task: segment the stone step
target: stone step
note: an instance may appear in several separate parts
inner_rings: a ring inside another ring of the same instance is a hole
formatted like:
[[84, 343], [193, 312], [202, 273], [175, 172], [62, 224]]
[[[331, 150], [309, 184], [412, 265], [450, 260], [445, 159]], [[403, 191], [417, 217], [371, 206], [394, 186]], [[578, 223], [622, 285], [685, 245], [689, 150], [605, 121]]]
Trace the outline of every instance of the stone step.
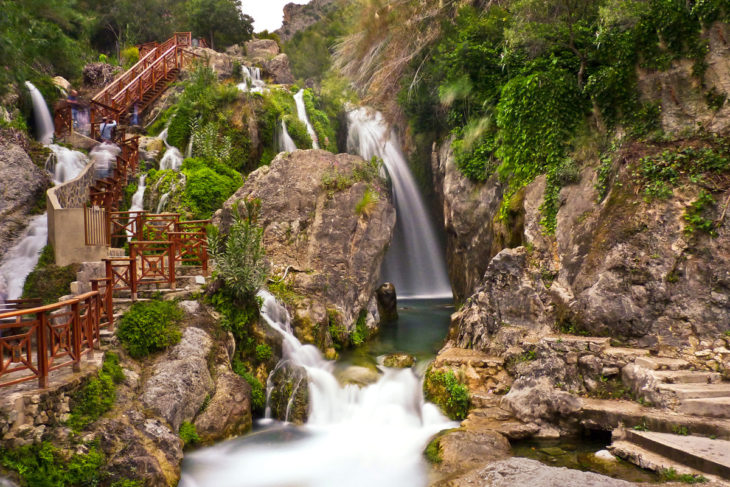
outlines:
[[559, 334], [542, 337], [540, 341], [549, 345], [551, 349], [555, 350], [578, 351], [587, 351], [595, 353], [602, 352], [610, 348], [611, 339], [607, 337], [588, 337], [572, 335]]
[[702, 384], [691, 383], [687, 384], [660, 384], [658, 388], [663, 392], [670, 393], [679, 400], [692, 399], [726, 397], [730, 397], [730, 383], [708, 384]]
[[710, 475], [714, 475], [730, 480], [730, 441], [713, 439], [698, 436], [680, 435], [647, 431], [624, 430], [625, 440], [645, 449], [658, 454], [678, 463]]
[[634, 361], [636, 358], [641, 357], [650, 356], [650, 351], [646, 349], [639, 349], [619, 347], [608, 347], [603, 351], [603, 355], [615, 359], [622, 359], [628, 362]]
[[678, 463], [657, 453], [641, 447], [631, 442], [623, 440], [615, 440], [607, 448], [613, 455], [640, 467], [644, 469], [659, 472], [666, 470], [672, 469], [679, 475], [704, 475], [704, 473]]
[[730, 397], [715, 397], [713, 398], [708, 398], [688, 399], [682, 400], [677, 408], [680, 413], [717, 418], [726, 418], [730, 419]]
[[652, 370], [670, 370], [674, 371], [679, 370], [685, 370], [691, 368], [691, 364], [683, 359], [679, 359], [666, 357], [637, 357], [635, 361], [636, 365]]
[[714, 436], [723, 439], [730, 440], [730, 419], [706, 417], [681, 413], [670, 410], [643, 406], [634, 401], [616, 400], [605, 400], [584, 398], [582, 407], [577, 416], [582, 426], [588, 429], [611, 431], [622, 426], [629, 428], [639, 426], [653, 431], [671, 433], [680, 427], [685, 429], [693, 435]]
[[687, 371], [658, 370], [653, 372], [654, 376], [665, 383], [674, 384], [708, 384], [719, 383], [722, 378], [721, 374], [715, 372]]

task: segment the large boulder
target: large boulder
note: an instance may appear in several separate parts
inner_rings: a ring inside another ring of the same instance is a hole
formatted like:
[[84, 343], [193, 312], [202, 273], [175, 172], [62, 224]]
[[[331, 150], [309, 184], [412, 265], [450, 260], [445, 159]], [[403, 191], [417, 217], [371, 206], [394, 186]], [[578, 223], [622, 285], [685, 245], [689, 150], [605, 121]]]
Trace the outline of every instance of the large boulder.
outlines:
[[307, 4], [288, 3], [284, 8], [284, 17], [282, 27], [276, 32], [283, 42], [290, 40], [295, 34], [311, 26], [321, 20], [332, 10], [337, 8], [341, 4], [335, 0], [312, 0]]
[[46, 171], [35, 165], [21, 144], [23, 138], [17, 139], [4, 132], [0, 134], [0, 189], [0, 259], [13, 244], [27, 224], [32, 212], [36, 210], [45, 208], [45, 191], [50, 185], [50, 179]]
[[212, 396], [208, 405], [203, 412], [199, 414], [194, 423], [202, 443], [208, 443], [232, 437], [243, 433], [251, 427], [251, 387], [242, 377], [230, 371], [226, 371], [216, 376], [215, 387], [215, 392]]
[[280, 54], [280, 49], [276, 41], [271, 39], [257, 39], [246, 42], [245, 47], [246, 55], [251, 58], [257, 58], [270, 59]]
[[295, 79], [291, 71], [290, 61], [287, 55], [282, 53], [269, 60], [264, 63], [264, 70], [273, 78], [273, 82], [277, 84], [291, 84], [295, 82]]
[[379, 321], [374, 295], [378, 283], [382, 259], [391, 239], [396, 216], [386, 185], [372, 165], [358, 157], [345, 154], [336, 155], [322, 150], [297, 151], [279, 154], [272, 163], [251, 173], [243, 187], [234, 194], [213, 218], [225, 235], [232, 220], [232, 207], [243, 199], [258, 198], [262, 202], [258, 219], [263, 228], [263, 243], [275, 277], [286, 279], [279, 285], [287, 288], [286, 303], [292, 312], [295, 332], [301, 340], [326, 348], [331, 345], [330, 328], [348, 334], [353, 333], [358, 319], [372, 329]]
[[178, 430], [183, 421], [189, 421], [193, 419], [205, 401], [206, 396], [213, 390], [214, 383], [208, 368], [208, 356], [213, 344], [212, 340], [206, 332], [196, 327], [187, 327], [183, 333], [182, 340], [155, 364], [151, 376], [144, 385], [141, 399], [146, 407], [166, 420], [174, 430]]
[[309, 414], [309, 381], [306, 369], [284, 361], [278, 365], [272, 373], [270, 378], [271, 390], [268, 404], [273, 418], [301, 425], [307, 422]]

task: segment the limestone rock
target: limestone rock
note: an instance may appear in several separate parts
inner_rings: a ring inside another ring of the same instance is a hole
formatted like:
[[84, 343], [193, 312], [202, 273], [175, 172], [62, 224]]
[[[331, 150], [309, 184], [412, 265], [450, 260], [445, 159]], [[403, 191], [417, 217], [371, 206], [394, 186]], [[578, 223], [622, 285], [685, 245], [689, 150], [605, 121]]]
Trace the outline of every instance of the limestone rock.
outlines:
[[199, 328], [187, 327], [183, 333], [182, 340], [155, 364], [152, 375], [143, 386], [142, 399], [144, 405], [162, 417], [177, 431], [183, 421], [192, 420], [204, 402], [205, 398], [214, 386], [208, 367], [207, 358], [212, 346], [212, 341], [208, 334]]
[[295, 82], [295, 79], [291, 71], [290, 60], [286, 54], [282, 53], [269, 60], [264, 63], [264, 69], [273, 79], [274, 83], [279, 84], [291, 84]]
[[567, 419], [581, 409], [582, 405], [581, 399], [566, 392], [553, 387], [546, 378], [535, 378], [521, 377], [515, 381], [510, 391], [503, 399], [503, 404], [509, 407], [517, 418], [524, 422], [539, 422], [558, 423]]
[[457, 168], [450, 139], [440, 147], [435, 146], [432, 155], [432, 171], [436, 182], [435, 186], [443, 205], [443, 216], [447, 239], [447, 263], [451, 283], [457, 300], [464, 299], [473, 293], [481, 280], [490, 260], [502, 248], [495, 240], [494, 218], [501, 204], [503, 188], [495, 175], [483, 183], [475, 183], [464, 176]]
[[550, 487], [554, 486], [567, 487], [629, 487], [634, 485], [628, 482], [593, 473], [570, 469], [563, 467], [551, 467], [531, 459], [515, 457], [492, 463], [467, 475], [454, 480], [447, 484], [451, 487], [471, 486], [475, 485], [495, 487], [529, 486], [536, 487]]
[[251, 389], [249, 384], [240, 376], [230, 371], [219, 375], [216, 379], [215, 392], [206, 409], [196, 418], [194, 423], [202, 442], [207, 443], [217, 441], [241, 434], [248, 430], [252, 425], [251, 410]]
[[291, 39], [297, 32], [301, 31], [314, 24], [325, 16], [329, 12], [338, 6], [337, 0], [312, 0], [308, 4], [304, 5], [289, 3], [284, 7], [284, 17], [282, 27], [276, 31], [282, 41], [285, 42]]
[[[0, 191], [0, 258], [13, 245], [16, 238], [20, 235], [38, 201], [44, 199], [44, 192], [50, 185], [50, 179], [44, 170], [36, 166], [20, 144], [14, 139], [3, 134], [0, 138]], [[45, 203], [41, 206], [45, 209]]]
[[477, 432], [459, 429], [447, 433], [438, 438], [439, 450], [442, 459], [441, 463], [437, 465], [436, 470], [439, 474], [462, 474], [483, 466], [489, 463], [509, 457], [510, 453], [510, 445], [507, 439], [497, 432], [486, 430]]
[[247, 57], [254, 58], [258, 58], [271, 59], [280, 54], [280, 49], [276, 41], [271, 39], [257, 39], [246, 42], [245, 47]]
[[90, 88], [101, 89], [113, 81], [116, 75], [122, 71], [121, 67], [99, 62], [95, 62], [86, 65], [83, 69], [83, 79], [84, 85]]
[[377, 306], [381, 319], [385, 322], [394, 321], [398, 319], [397, 302], [397, 296], [395, 286], [391, 283], [384, 283], [376, 290]]
[[[379, 278], [379, 271], [385, 251], [390, 241], [395, 221], [395, 213], [383, 181], [376, 177], [370, 181], [358, 180], [367, 163], [358, 157], [315, 150], [279, 154], [270, 165], [262, 167], [250, 174], [244, 186], [235, 193], [214, 216], [214, 223], [218, 224], [222, 233], [226, 233], [232, 220], [232, 206], [244, 198], [260, 198], [259, 222], [263, 227], [263, 243], [274, 274], [283, 277], [288, 268], [285, 284], [291, 288], [293, 297], [286, 303], [292, 314], [295, 332], [301, 341], [318, 344], [322, 350], [331, 345], [328, 332], [331, 319], [346, 332], [351, 333], [361, 312], [372, 315], [372, 300]], [[359, 214], [354, 210], [368, 188], [378, 193], [378, 200], [369, 214]], [[329, 189], [324, 183], [335, 174], [348, 182], [345, 188]]]

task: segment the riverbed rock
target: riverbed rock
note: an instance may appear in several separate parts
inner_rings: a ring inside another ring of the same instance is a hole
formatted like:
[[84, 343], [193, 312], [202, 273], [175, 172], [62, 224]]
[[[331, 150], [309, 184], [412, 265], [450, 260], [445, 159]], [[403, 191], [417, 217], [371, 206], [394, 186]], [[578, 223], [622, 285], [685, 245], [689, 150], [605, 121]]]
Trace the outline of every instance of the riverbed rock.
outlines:
[[387, 282], [381, 285], [376, 291], [378, 311], [383, 322], [388, 322], [398, 320], [397, 301], [397, 295], [395, 287], [392, 283]]
[[531, 459], [516, 457], [495, 462], [459, 478], [451, 480], [448, 484], [438, 484], [451, 487], [473, 486], [506, 487], [520, 486], [543, 487], [631, 487], [632, 483], [589, 472], [585, 472], [561, 467], [552, 467]]
[[513, 413], [515, 417], [526, 423], [560, 424], [570, 420], [572, 416], [581, 409], [582, 405], [581, 399], [569, 393], [556, 388], [545, 378], [521, 377], [515, 381], [508, 394], [504, 396], [503, 402]]
[[405, 368], [412, 367], [415, 363], [415, 357], [409, 354], [405, 353], [392, 353], [385, 356], [383, 361], [383, 365], [387, 367], [396, 368]]
[[336, 373], [336, 377], [341, 384], [346, 385], [351, 384], [359, 386], [366, 386], [374, 383], [378, 381], [381, 376], [375, 368], [354, 365], [347, 368]]
[[[232, 222], [232, 206], [243, 199], [258, 198], [261, 202], [258, 220], [263, 228], [263, 243], [271, 265], [273, 278], [281, 279], [287, 274], [281, 285], [290, 291], [284, 294], [285, 303], [292, 313], [295, 335], [304, 342], [315, 343], [323, 350], [331, 346], [330, 329], [346, 336], [354, 332], [358, 318], [365, 317], [364, 324], [370, 328], [376, 326], [377, 307], [374, 298], [383, 257], [391, 238], [395, 221], [395, 213], [385, 184], [369, 164], [358, 157], [345, 154], [336, 155], [322, 150], [297, 151], [279, 154], [272, 163], [251, 173], [243, 187], [236, 192], [213, 218], [224, 235]], [[368, 212], [357, 212], [356, 207], [367, 191], [375, 192], [377, 199]]]
[[208, 369], [207, 357], [212, 347], [212, 340], [206, 332], [198, 328], [188, 326], [183, 333], [181, 341], [176, 345], [155, 364], [152, 374], [143, 387], [142, 398], [144, 405], [162, 417], [177, 431], [183, 421], [192, 421], [207, 397], [215, 385]]
[[229, 370], [216, 376], [215, 387], [215, 392], [211, 397], [210, 401], [204, 411], [198, 415], [194, 423], [202, 443], [210, 443], [242, 434], [250, 428], [252, 423], [251, 412], [251, 387], [242, 377]]
[[0, 240], [0, 258], [9, 250], [28, 223], [34, 210], [38, 208], [45, 209], [44, 192], [50, 185], [50, 179], [45, 171], [34, 164], [22, 145], [8, 133], [2, 131], [0, 135], [0, 188]]
[[488, 463], [509, 457], [511, 451], [509, 441], [502, 435], [494, 431], [473, 431], [458, 429], [447, 433], [437, 439], [441, 462], [435, 467], [438, 474], [442, 476], [462, 475], [472, 470], [483, 466]]
[[306, 423], [309, 415], [309, 394], [308, 387], [309, 381], [306, 369], [287, 362], [280, 362], [272, 373], [270, 380], [272, 386], [268, 404], [271, 409], [271, 417], [277, 419], [300, 425]]

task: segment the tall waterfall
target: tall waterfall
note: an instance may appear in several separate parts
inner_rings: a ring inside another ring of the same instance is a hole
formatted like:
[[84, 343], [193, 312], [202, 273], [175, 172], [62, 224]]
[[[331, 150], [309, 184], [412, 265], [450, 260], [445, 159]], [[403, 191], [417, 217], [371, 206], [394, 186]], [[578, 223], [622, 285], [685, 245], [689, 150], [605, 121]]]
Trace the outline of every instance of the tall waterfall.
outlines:
[[308, 132], [312, 140], [312, 149], [319, 149], [320, 147], [318, 141], [317, 135], [311, 123], [307, 114], [306, 108], [303, 97], [304, 95], [304, 90], [300, 89], [293, 97], [296, 105], [298, 117], [301, 121], [305, 123]]
[[392, 180], [397, 219], [394, 239], [384, 261], [384, 277], [395, 284], [399, 297], [448, 297], [452, 295], [442, 251], [438, 242], [435, 230], [427, 211], [425, 204], [403, 154], [395, 133], [390, 129], [380, 113], [367, 108], [359, 108], [348, 113], [348, 151], [359, 155], [366, 160], [376, 157], [382, 160]]
[[30, 82], [26, 81], [25, 83], [30, 92], [33, 106], [34, 116], [38, 140], [43, 144], [49, 144], [53, 141], [54, 129], [52, 118], [47, 105], [40, 91]]
[[309, 382], [310, 414], [307, 424], [297, 431], [287, 430], [287, 435], [295, 437], [282, 444], [240, 444], [235, 441], [224, 443], [186, 455], [180, 487], [266, 487], [295, 485], [301, 487], [382, 487], [425, 486], [427, 482], [426, 468], [421, 454], [431, 436], [444, 429], [457, 426], [442, 415], [435, 405], [424, 402], [421, 382], [412, 369], [381, 368], [382, 375], [376, 383], [360, 388], [353, 385], [341, 386], [333, 374], [334, 363], [324, 359], [317, 348], [312, 345], [302, 345], [292, 333], [289, 315], [284, 307], [268, 292], [263, 291], [258, 294], [263, 300], [261, 315], [265, 322], [282, 336], [283, 360], [302, 367], [307, 371]]
[[286, 125], [285, 121], [282, 120], [280, 128], [278, 135], [278, 144], [280, 152], [292, 152], [298, 149], [293, 140], [289, 134]]

